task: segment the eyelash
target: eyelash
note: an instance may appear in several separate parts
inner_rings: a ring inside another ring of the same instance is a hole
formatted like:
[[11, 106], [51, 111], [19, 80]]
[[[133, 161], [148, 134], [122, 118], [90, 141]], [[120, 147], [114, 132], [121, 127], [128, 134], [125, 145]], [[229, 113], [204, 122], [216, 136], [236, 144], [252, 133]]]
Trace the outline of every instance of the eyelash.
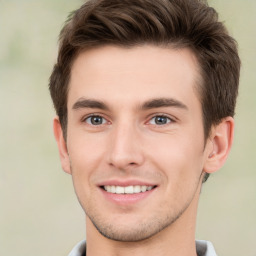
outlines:
[[[84, 122], [88, 124], [88, 125], [95, 126], [95, 127], [98, 126], [104, 125], [110, 122], [105, 118], [105, 117], [100, 114], [92, 114], [83, 118], [82, 117], [82, 122]], [[160, 124], [152, 124], [150, 125], [159, 126], [164, 126], [169, 124], [170, 123], [174, 123], [175, 121], [174, 119], [167, 115], [163, 114], [155, 114], [153, 115], [152, 115], [146, 123], [146, 124], [150, 124], [151, 120], [158, 118], [164, 118], [168, 119], [167, 122], [168, 123]], [[89, 124], [87, 121], [94, 117], [97, 117], [102, 119], [103, 121], [103, 123], [96, 125], [97, 124], [92, 124], [92, 119]]]
[[101, 120], [105, 120], [105, 122], [101, 124], [97, 125], [93, 125], [92, 122], [92, 120], [89, 125], [95, 126], [99, 126], [104, 124], [108, 122], [106, 118], [99, 114], [92, 114], [88, 116], [87, 116], [82, 119], [82, 122], [88, 123], [85, 121], [88, 120], [94, 117], [97, 117], [103, 119]]
[[163, 124], [153, 124], [151, 125], [158, 126], [164, 126], [169, 124], [170, 123], [174, 123], [175, 121], [174, 119], [167, 115], [163, 114], [156, 114], [152, 116], [151, 116], [148, 122], [146, 123], [150, 123], [151, 120], [158, 118], [164, 118], [168, 119], [167, 123]]

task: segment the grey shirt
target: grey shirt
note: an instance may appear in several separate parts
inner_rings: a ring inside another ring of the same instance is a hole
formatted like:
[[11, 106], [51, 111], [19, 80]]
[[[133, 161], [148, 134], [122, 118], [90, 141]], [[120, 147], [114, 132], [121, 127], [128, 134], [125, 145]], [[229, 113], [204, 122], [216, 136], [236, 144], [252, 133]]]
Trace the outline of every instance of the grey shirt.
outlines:
[[[207, 241], [199, 240], [196, 241], [196, 245], [197, 255], [200, 256], [217, 256], [217, 255], [211, 242]], [[87, 241], [83, 240], [75, 246], [68, 256], [86, 256], [86, 242]]]

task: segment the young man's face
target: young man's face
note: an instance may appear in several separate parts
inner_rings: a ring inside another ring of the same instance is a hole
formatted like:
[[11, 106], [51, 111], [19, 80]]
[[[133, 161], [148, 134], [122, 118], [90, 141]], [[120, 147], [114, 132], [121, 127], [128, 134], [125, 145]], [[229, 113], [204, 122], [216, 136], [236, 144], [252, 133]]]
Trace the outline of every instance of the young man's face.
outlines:
[[123, 241], [137, 241], [151, 236], [171, 225], [191, 207], [195, 207], [202, 180], [202, 171], [212, 146], [209, 140], [205, 142], [202, 115], [202, 110], [196, 88], [200, 80], [198, 64], [192, 52], [187, 49], [176, 50], [151, 46], [144, 46], [127, 49], [108, 46], [82, 52], [75, 61], [72, 68], [68, 99], [67, 151], [63, 150], [62, 164], [65, 171], [72, 174], [75, 190], [79, 200], [89, 219], [103, 235], [112, 239]]

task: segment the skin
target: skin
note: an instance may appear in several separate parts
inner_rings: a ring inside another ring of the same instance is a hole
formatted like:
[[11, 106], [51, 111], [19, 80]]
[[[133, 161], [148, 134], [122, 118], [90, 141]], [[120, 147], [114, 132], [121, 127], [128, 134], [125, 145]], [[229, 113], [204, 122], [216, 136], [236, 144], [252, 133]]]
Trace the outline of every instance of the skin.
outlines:
[[[202, 109], [196, 87], [201, 81], [198, 63], [193, 53], [188, 49], [176, 49], [147, 45], [127, 49], [113, 46], [106, 46], [86, 51], [78, 56], [72, 67], [67, 106], [68, 116], [67, 139], [64, 139], [58, 116], [54, 121], [54, 132], [58, 144], [63, 171], [71, 174], [78, 199], [86, 214], [87, 246], [87, 255], [180, 255], [196, 255], [195, 244], [195, 232], [196, 214], [202, 179], [205, 172], [215, 172], [222, 166], [226, 159], [232, 143], [234, 126], [234, 120], [230, 117], [224, 118], [219, 125], [212, 128], [210, 137], [206, 139], [204, 135]], [[110, 183], [120, 185], [149, 184], [154, 186], [153, 190], [141, 199], [120, 197], [109, 198], [107, 193], [100, 187]]]

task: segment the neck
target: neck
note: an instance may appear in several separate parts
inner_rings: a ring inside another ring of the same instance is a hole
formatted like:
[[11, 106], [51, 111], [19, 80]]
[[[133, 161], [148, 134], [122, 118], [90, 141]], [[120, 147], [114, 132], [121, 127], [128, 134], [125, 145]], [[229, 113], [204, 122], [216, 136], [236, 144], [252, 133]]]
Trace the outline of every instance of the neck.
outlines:
[[196, 214], [200, 190], [200, 185], [192, 202], [182, 215], [173, 223], [169, 226], [148, 239], [135, 242], [123, 242], [111, 240], [101, 235], [94, 226], [87, 216], [86, 223], [87, 256], [135, 256], [145, 256], [143, 255], [152, 256], [165, 256], [169, 255], [176, 256], [196, 256], [195, 235]]

